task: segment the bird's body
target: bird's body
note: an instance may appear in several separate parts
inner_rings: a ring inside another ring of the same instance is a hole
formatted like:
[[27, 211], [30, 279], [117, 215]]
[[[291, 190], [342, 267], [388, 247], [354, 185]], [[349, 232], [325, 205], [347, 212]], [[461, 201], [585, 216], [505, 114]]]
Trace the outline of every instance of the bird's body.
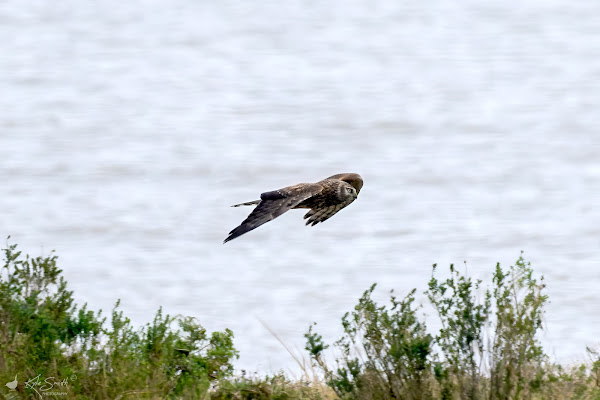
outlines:
[[230, 232], [224, 243], [242, 235], [277, 217], [291, 209], [306, 208], [311, 210], [303, 217], [307, 220], [306, 224], [315, 225], [326, 220], [355, 200], [363, 185], [363, 181], [360, 175], [352, 173], [334, 175], [315, 183], [302, 183], [273, 191], [262, 193], [261, 199], [234, 205], [233, 207], [248, 205], [257, 205], [252, 212], [240, 225]]

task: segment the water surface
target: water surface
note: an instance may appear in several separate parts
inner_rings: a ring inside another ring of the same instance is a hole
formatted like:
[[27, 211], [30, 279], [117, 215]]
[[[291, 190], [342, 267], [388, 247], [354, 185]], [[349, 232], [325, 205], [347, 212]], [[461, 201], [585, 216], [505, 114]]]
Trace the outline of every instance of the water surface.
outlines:
[[[196, 316], [210, 330], [232, 328], [241, 357], [235, 366], [252, 370], [294, 369], [294, 361], [261, 324], [262, 320], [293, 348], [302, 349], [304, 331], [314, 320], [329, 343], [337, 339], [341, 317], [372, 282], [378, 282], [380, 300], [391, 287], [401, 294], [415, 287], [424, 290], [433, 264], [466, 263], [470, 276], [489, 280], [497, 260], [507, 267], [523, 250], [538, 272], [546, 277], [550, 298], [543, 341], [547, 352], [560, 361], [583, 360], [586, 345], [597, 345], [600, 328], [600, 62], [600, 3], [538, 0], [516, 5], [501, 1], [435, 1], [424, 4], [359, 1], [260, 3], [178, 1], [6, 2], [0, 5], [0, 172], [2, 184], [0, 232], [34, 256], [55, 250], [76, 300], [109, 312], [117, 298], [137, 325], [150, 321], [159, 305], [168, 313]], [[223, 246], [222, 241], [250, 210], [228, 206], [257, 198], [263, 192], [300, 182], [315, 181], [339, 172], [359, 172], [366, 183], [357, 201], [324, 224], [306, 229], [297, 210]]]

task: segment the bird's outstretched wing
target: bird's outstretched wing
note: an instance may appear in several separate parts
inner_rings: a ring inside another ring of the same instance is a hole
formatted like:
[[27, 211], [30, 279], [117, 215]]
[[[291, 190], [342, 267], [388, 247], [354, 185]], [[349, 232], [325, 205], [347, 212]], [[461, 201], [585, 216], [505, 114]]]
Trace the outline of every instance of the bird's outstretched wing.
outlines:
[[225, 243], [238, 237], [276, 218], [299, 204], [307, 199], [318, 194], [323, 190], [323, 186], [317, 183], [303, 183], [272, 191], [263, 193], [257, 206], [241, 224], [230, 232], [228, 237], [223, 241]]

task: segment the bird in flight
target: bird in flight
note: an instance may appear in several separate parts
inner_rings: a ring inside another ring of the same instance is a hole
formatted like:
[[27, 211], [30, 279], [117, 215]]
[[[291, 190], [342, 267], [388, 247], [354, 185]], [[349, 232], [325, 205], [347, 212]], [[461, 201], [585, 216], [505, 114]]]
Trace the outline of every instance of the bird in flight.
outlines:
[[340, 210], [347, 206], [355, 200], [363, 185], [362, 177], [355, 173], [340, 173], [315, 183], [302, 183], [282, 188], [278, 190], [262, 193], [259, 200], [252, 201], [234, 205], [231, 207], [248, 206], [257, 206], [242, 223], [230, 232], [224, 243], [234, 239], [276, 218], [291, 209], [302, 208], [310, 209], [303, 217], [307, 220], [306, 225], [315, 225], [328, 219]]

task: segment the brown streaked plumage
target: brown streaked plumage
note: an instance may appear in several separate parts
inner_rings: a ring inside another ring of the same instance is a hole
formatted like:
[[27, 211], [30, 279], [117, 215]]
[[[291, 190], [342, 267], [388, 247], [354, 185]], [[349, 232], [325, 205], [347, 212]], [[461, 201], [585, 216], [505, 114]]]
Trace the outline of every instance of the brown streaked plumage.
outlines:
[[234, 239], [276, 218], [290, 209], [304, 208], [310, 209], [304, 217], [307, 221], [306, 225], [315, 225], [328, 219], [340, 210], [347, 206], [355, 200], [363, 185], [363, 181], [360, 175], [353, 173], [343, 173], [334, 175], [316, 183], [302, 183], [269, 192], [262, 193], [259, 200], [252, 201], [234, 205], [232, 207], [256, 205], [256, 207], [241, 224], [230, 232], [224, 243]]

